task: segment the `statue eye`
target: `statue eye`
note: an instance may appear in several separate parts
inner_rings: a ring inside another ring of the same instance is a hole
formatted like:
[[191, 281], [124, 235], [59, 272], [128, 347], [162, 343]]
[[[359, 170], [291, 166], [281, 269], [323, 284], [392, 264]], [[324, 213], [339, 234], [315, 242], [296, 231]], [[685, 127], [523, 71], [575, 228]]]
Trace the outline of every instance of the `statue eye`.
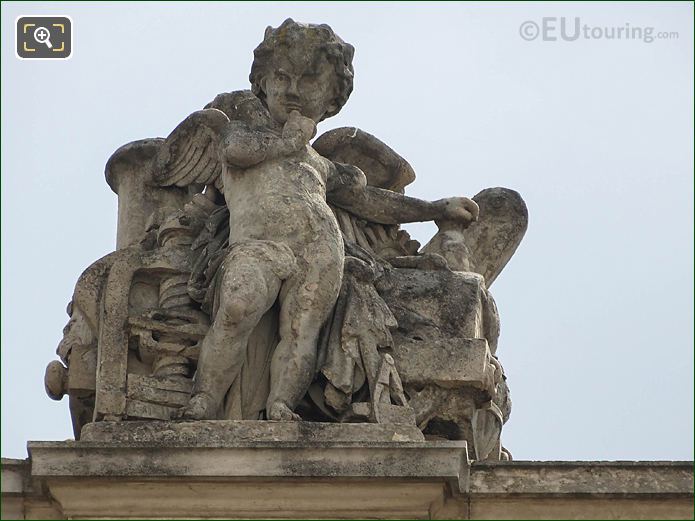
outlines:
[[303, 75], [300, 81], [301, 85], [306, 86], [312, 86], [316, 84], [317, 80], [317, 76], [315, 75]]

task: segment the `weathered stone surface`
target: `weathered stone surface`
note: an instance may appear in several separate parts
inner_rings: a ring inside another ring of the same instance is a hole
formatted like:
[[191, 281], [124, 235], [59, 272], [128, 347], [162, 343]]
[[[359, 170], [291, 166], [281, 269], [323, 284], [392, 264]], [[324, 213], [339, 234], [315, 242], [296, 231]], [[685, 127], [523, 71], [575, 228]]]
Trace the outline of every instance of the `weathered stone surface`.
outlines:
[[450, 268], [456, 271], [475, 272], [483, 276], [487, 287], [489, 288], [517, 249], [526, 231], [528, 224], [528, 212], [524, 201], [516, 191], [499, 187], [485, 189], [472, 198], [480, 208], [478, 219], [470, 224], [444, 219], [436, 220], [439, 231], [423, 249], [423, 252], [439, 254], [446, 259]]
[[400, 268], [388, 271], [378, 284], [379, 292], [395, 315], [399, 326], [393, 335], [394, 342], [393, 353], [418, 424], [425, 434], [450, 439], [467, 439], [472, 458], [499, 460], [504, 452], [499, 442], [502, 424], [508, 419], [511, 406], [502, 368], [489, 346], [496, 345], [499, 329], [496, 308], [485, 286], [485, 281], [479, 274], [459, 272], [439, 268], [430, 270]]
[[179, 407], [185, 405], [188, 401], [192, 387], [190, 380], [182, 378], [164, 378], [150, 377], [134, 374], [129, 374], [127, 380], [127, 396], [135, 400], [141, 400], [155, 404], [165, 405], [171, 407]]
[[65, 506], [63, 511], [73, 519], [97, 519], [100, 513], [106, 513], [108, 519], [150, 519], [154, 516], [159, 519], [418, 519], [427, 518], [431, 505], [445, 495], [446, 483], [417, 480], [385, 480], [376, 478], [363, 481], [354, 479], [344, 480], [333, 477], [298, 481], [282, 480], [222, 481], [214, 479], [191, 483], [154, 480], [147, 480], [136, 483], [112, 481], [105, 483], [91, 480], [53, 483], [50, 490]]
[[1, 509], [0, 519], [65, 519], [65, 515], [53, 498], [47, 493], [43, 483], [32, 480], [30, 460], [25, 460], [6, 458], [2, 458], [0, 470], [1, 474], [0, 480], [2, 487], [0, 502]]
[[365, 442], [420, 442], [425, 440], [422, 434], [413, 424], [327, 423], [300, 422], [226, 421], [153, 422], [133, 421], [131, 422], [98, 422], [87, 425], [82, 433], [81, 441], [125, 444], [136, 443], [146, 443], [158, 445], [211, 446], [223, 446], [243, 442], [300, 442], [309, 443], [320, 442], [324, 443]]
[[433, 340], [425, 343], [421, 340], [405, 339], [398, 346], [395, 352], [395, 356], [402, 379], [412, 385], [418, 385], [434, 384], [446, 388], [457, 388], [470, 386], [484, 390], [492, 389], [494, 383], [494, 374], [495, 368], [490, 362], [491, 356], [485, 339], [459, 339], [453, 342], [444, 342]]
[[32, 462], [32, 477], [54, 481], [64, 478], [86, 478], [102, 477], [139, 479], [160, 477], [196, 480], [214, 478], [340, 478], [344, 479], [411, 478], [427, 481], [433, 479], [453, 484], [457, 491], [466, 486], [468, 461], [465, 442], [353, 442], [308, 442], [246, 441], [189, 445], [173, 444], [119, 443], [81, 442], [32, 442], [27, 446]]
[[[79, 278], [68, 311], [70, 320], [45, 377], [46, 391], [53, 400], [69, 394], [76, 442], [31, 442], [29, 461], [2, 460], [2, 518], [553, 518], [692, 517], [692, 463], [550, 462], [498, 462], [510, 458], [499, 437], [512, 407], [502, 367], [496, 356], [500, 326], [498, 313], [489, 289], [522, 240], [529, 218], [520, 194], [505, 188], [489, 188], [474, 196], [425, 201], [403, 194], [416, 175], [406, 160], [379, 139], [355, 127], [332, 130], [312, 142], [317, 123], [338, 113], [353, 90], [353, 49], [325, 25], [298, 24], [288, 18], [279, 28], [269, 27], [254, 54], [250, 89], [224, 93], [186, 118], [165, 138], [139, 140], [118, 149], [106, 165], [106, 181], [118, 195], [117, 250], [92, 264]], [[422, 250], [399, 225], [434, 220], [440, 230]]]
[[[388, 445], [386, 449], [394, 458], [411, 462], [411, 474], [406, 478], [379, 476], [358, 466], [347, 472], [352, 457], [371, 450], [377, 470], [387, 474], [395, 469], [380, 448], [342, 446], [343, 475], [338, 472], [328, 477], [299, 477], [300, 467], [284, 465], [282, 458], [298, 448], [283, 446], [273, 459], [266, 459], [267, 446], [257, 444], [254, 450], [266, 466], [249, 473], [246, 458], [254, 453], [238, 446], [236, 451], [217, 448], [212, 454], [199, 447], [149, 449], [150, 456], [144, 465], [137, 464], [143, 457], [143, 447], [69, 443], [31, 444], [32, 460], [2, 460], [2, 519], [185, 518], [248, 518], [495, 519], [693, 519], [693, 462], [501, 462], [456, 466], [453, 452], [431, 445], [412, 450], [413, 444]], [[339, 451], [330, 455], [317, 445], [298, 450], [314, 451], [308, 460], [318, 457], [339, 458]], [[176, 476], [165, 473], [177, 459]], [[209, 468], [196, 464], [200, 452]], [[91, 451], [77, 450], [80, 445], [92, 446]], [[439, 461], [437, 451], [446, 456]]]
[[482, 217], [468, 227], [464, 232], [465, 242], [471, 254], [472, 270], [484, 276], [488, 289], [517, 249], [526, 231], [528, 224], [528, 211], [522, 198], [517, 192], [509, 189], [497, 187], [485, 189], [472, 198], [479, 206]]
[[[164, 421], [169, 419], [176, 414], [178, 407], [172, 407], [150, 402], [146, 402], [131, 398], [127, 400], [125, 414], [129, 418], [135, 420], [145, 419], [160, 420]], [[186, 402], [189, 401], [187, 397]]]
[[117, 238], [117, 248], [120, 249], [135, 245], [140, 241], [146, 230], [148, 224], [158, 224], [152, 221], [152, 216], [157, 215], [160, 220], [163, 216], [160, 209], [182, 207], [191, 197], [185, 190], [161, 189], [152, 183], [152, 168], [151, 163], [164, 140], [160, 138], [137, 140], [120, 148], [110, 157], [105, 169], [106, 181], [115, 193], [119, 195]]
[[693, 490], [693, 462], [651, 461], [515, 461], [513, 462], [476, 462], [473, 466], [470, 485], [471, 491], [477, 494], [506, 494], [512, 491], [517, 494], [586, 494], [599, 495], [603, 494], [622, 495], [683, 494]]
[[415, 173], [409, 163], [389, 147], [370, 134], [354, 127], [343, 127], [323, 133], [312, 145], [317, 152], [332, 161], [356, 166], [365, 173], [369, 185], [379, 188], [400, 192], [408, 185], [415, 180]]
[[[508, 391], [496, 353], [500, 319], [488, 288], [518, 246], [526, 227], [526, 209], [517, 192], [499, 188], [484, 190], [473, 199], [455, 196], [428, 202], [403, 194], [416, 175], [408, 161], [378, 138], [356, 127], [335, 129], [313, 141], [317, 123], [338, 113], [353, 91], [353, 48], [325, 25], [300, 24], [288, 19], [277, 28], [268, 28], [254, 54], [249, 89], [223, 93], [187, 117], [167, 137], [135, 141], [118, 149], [106, 164], [106, 179], [119, 200], [117, 251], [92, 264], [79, 279], [68, 312], [71, 318], [57, 352], [62, 360], [48, 365], [45, 388], [54, 400], [68, 393], [76, 440], [91, 422], [194, 420], [266, 420], [380, 424], [404, 422], [432, 437], [467, 441], [475, 459], [501, 459], [500, 429], [510, 414]], [[435, 220], [441, 232], [421, 251], [400, 224]], [[259, 427], [257, 439], [273, 436], [274, 426]], [[184, 428], [167, 429], [189, 440]], [[343, 430], [361, 436], [359, 428]]]
[[[476, 463], [472, 466], [470, 477], [469, 508], [465, 513], [467, 517], [474, 519], [678, 519], [692, 518], [693, 462], [660, 461], [656, 462], [566, 461], [543, 462], [514, 461], [516, 462]], [[455, 516], [455, 512], [444, 509], [437, 514], [443, 518]]]
[[481, 293], [484, 289], [484, 279], [475, 273], [456, 273], [446, 270], [395, 269], [387, 273], [379, 282], [378, 290], [393, 311], [401, 330], [408, 331], [410, 335], [421, 338], [425, 342], [433, 338], [441, 338], [443, 334], [455, 338], [483, 338]]

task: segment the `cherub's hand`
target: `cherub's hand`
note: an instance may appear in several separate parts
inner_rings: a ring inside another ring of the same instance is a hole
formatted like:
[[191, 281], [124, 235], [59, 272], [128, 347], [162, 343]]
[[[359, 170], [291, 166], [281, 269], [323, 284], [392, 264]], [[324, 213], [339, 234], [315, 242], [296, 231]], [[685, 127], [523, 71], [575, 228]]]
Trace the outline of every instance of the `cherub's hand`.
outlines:
[[313, 120], [302, 115], [298, 111], [294, 110], [290, 114], [283, 128], [283, 137], [292, 140], [297, 146], [297, 148], [302, 147], [307, 144], [316, 134], [317, 129], [316, 124]]
[[449, 221], [455, 221], [468, 224], [477, 220], [479, 215], [479, 206], [472, 200], [465, 197], [453, 197], [439, 200], [433, 203], [438, 207], [440, 215], [436, 220]]

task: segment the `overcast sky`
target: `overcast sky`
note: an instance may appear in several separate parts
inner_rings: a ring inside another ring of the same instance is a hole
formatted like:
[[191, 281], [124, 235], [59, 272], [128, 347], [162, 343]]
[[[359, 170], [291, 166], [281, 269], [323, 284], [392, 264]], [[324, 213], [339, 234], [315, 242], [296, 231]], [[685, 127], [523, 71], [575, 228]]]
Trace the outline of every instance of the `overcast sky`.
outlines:
[[[385, 141], [411, 163], [418, 175], [406, 194], [427, 199], [475, 194], [485, 187], [504, 186], [519, 190], [529, 207], [529, 230], [517, 253], [491, 288], [500, 309], [502, 328], [498, 354], [508, 376], [514, 408], [502, 439], [516, 459], [547, 460], [693, 459], [693, 8], [691, 3], [617, 4], [544, 3], [503, 5], [390, 3], [221, 4], [42, 4], [2, 2], [2, 457], [25, 457], [27, 440], [60, 440], [72, 437], [67, 400], [52, 402], [43, 391], [44, 366], [53, 359], [67, 319], [65, 308], [80, 273], [92, 262], [115, 249], [117, 198], [104, 181], [103, 168], [112, 151], [131, 140], [167, 135], [182, 119], [221, 92], [247, 88], [252, 55], [267, 25], [277, 26], [286, 18], [329, 25], [355, 48], [355, 91], [341, 113], [319, 125], [319, 133], [340, 126], [357, 126]], [[17, 15], [69, 14], [74, 25], [74, 53], [68, 61], [19, 61], [13, 51]], [[544, 17], [587, 25], [589, 36], [570, 41], [526, 40]], [[652, 41], [590, 37], [626, 25], [679, 35]], [[437, 229], [432, 223], [406, 227], [424, 244]]]

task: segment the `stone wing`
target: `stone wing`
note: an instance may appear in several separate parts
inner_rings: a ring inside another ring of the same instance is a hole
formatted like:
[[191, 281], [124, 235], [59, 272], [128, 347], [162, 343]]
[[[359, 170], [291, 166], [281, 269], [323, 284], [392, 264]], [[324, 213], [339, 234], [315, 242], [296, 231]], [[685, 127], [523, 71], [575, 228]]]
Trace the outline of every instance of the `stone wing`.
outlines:
[[415, 173], [409, 163], [392, 149], [374, 136], [355, 127], [343, 127], [326, 132], [316, 139], [312, 145], [317, 152], [331, 161], [353, 165], [361, 169], [366, 174], [368, 185], [376, 187], [403, 193], [405, 187], [415, 181]]
[[205, 185], [216, 183], [222, 171], [222, 164], [218, 155], [218, 150], [223, 131], [230, 121], [225, 113], [215, 108], [209, 108], [192, 113], [172, 131], [158, 151], [154, 163], [154, 182], [160, 186], [172, 186], [183, 187], [196, 184]]

